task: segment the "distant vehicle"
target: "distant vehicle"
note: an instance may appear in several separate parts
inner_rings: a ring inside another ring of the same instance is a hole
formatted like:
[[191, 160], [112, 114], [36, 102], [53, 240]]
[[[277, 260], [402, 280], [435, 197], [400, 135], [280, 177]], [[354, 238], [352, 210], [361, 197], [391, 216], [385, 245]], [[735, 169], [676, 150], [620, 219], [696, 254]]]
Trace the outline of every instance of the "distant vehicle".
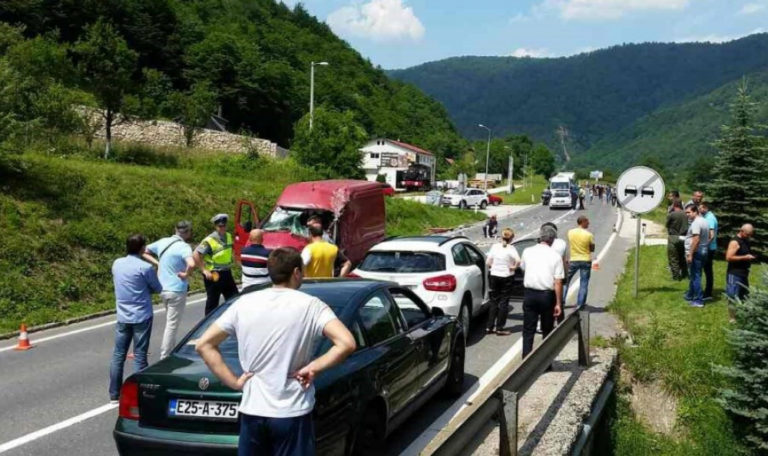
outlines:
[[570, 208], [572, 205], [572, 187], [575, 185], [573, 181], [570, 177], [558, 174], [550, 179], [549, 186], [551, 197], [549, 203], [550, 209], [559, 208]]
[[425, 165], [417, 164], [413, 164], [409, 165], [408, 169], [403, 172], [401, 185], [408, 191], [416, 190], [420, 191], [423, 190], [425, 191], [431, 189], [431, 168]]
[[393, 281], [416, 293], [427, 305], [441, 308], [446, 314], [458, 317], [467, 335], [471, 318], [480, 314], [487, 304], [488, 280], [485, 254], [481, 251], [468, 239], [464, 237], [436, 236], [417, 236], [391, 239], [372, 247], [358, 267], [352, 274], [364, 278]]
[[542, 205], [549, 205], [552, 194], [551, 190], [549, 188], [545, 188], [542, 192], [541, 197], [541, 201]]
[[394, 196], [395, 192], [395, 189], [390, 185], [386, 183], [382, 183], [381, 186], [384, 195], [389, 197]]
[[503, 198], [500, 197], [496, 195], [488, 193], [486, 193], [487, 198], [489, 203], [490, 204], [494, 206], [498, 206], [503, 203]]
[[463, 209], [477, 205], [482, 209], [486, 208], [488, 204], [488, 200], [487, 193], [483, 190], [472, 188], [456, 193], [448, 193], [444, 194], [440, 205], [447, 206], [454, 206]]
[[324, 229], [353, 264], [357, 264], [362, 259], [369, 248], [385, 238], [386, 218], [384, 198], [381, 183], [356, 180], [327, 180], [296, 183], [286, 186], [272, 210], [263, 221], [259, 222], [256, 207], [252, 202], [243, 199], [238, 202], [235, 214], [235, 247], [237, 255], [246, 244], [250, 230], [257, 226], [264, 230], [264, 246], [271, 249], [290, 246], [300, 250], [309, 243], [309, 234], [305, 223], [311, 215], [318, 215], [322, 218]]
[[[392, 282], [337, 279], [305, 281], [300, 290], [325, 301], [355, 336], [358, 349], [342, 363], [319, 376], [315, 379], [316, 401], [313, 413], [318, 455], [363, 455], [380, 453], [386, 437], [424, 403], [440, 391], [455, 397], [463, 392], [465, 352], [465, 338], [457, 319], [446, 315], [438, 308], [429, 308], [411, 291]], [[238, 404], [242, 394], [226, 387], [213, 375], [194, 349], [194, 342], [234, 302], [260, 288], [254, 286], [242, 295], [227, 302], [203, 319], [174, 349], [170, 356], [127, 378], [121, 389], [118, 417], [113, 433], [119, 455], [236, 455], [239, 435]], [[237, 340], [230, 336], [220, 346], [224, 361], [237, 375], [241, 374]], [[328, 350], [329, 343], [325, 341], [316, 347], [315, 357]]]

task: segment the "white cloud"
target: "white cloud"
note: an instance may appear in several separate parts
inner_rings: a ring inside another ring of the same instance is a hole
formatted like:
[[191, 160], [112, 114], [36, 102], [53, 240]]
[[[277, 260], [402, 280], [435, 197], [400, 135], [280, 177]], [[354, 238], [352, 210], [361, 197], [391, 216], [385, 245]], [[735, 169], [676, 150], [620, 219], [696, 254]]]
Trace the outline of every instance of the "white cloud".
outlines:
[[544, 48], [534, 49], [521, 48], [517, 48], [506, 56], [513, 57], [524, 57], [541, 58], [550, 57], [551, 55], [548, 50]]
[[416, 41], [422, 38], [425, 32], [425, 28], [414, 12], [412, 8], [403, 4], [402, 0], [371, 0], [366, 3], [345, 6], [331, 13], [326, 21], [333, 30], [342, 35], [362, 37], [381, 42], [402, 41]]
[[736, 13], [739, 15], [749, 15], [754, 14], [766, 8], [766, 4], [754, 3], [747, 3]]
[[544, 8], [554, 9], [558, 10], [561, 18], [568, 20], [607, 20], [620, 18], [631, 12], [659, 10], [681, 10], [688, 6], [690, 0], [545, 0], [543, 4]]

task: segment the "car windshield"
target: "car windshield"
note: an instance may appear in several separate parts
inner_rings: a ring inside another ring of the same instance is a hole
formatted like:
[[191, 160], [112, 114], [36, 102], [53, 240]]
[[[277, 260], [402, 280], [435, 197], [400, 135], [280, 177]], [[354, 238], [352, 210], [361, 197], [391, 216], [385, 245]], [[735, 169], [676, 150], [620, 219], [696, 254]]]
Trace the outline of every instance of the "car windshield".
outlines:
[[267, 232], [289, 231], [291, 234], [305, 237], [309, 236], [308, 230], [306, 226], [307, 212], [317, 213], [317, 211], [311, 211], [307, 209], [300, 209], [277, 207], [270, 215], [268, 219], [263, 224], [261, 228]]
[[363, 271], [372, 272], [415, 273], [441, 271], [445, 269], [445, 258], [443, 254], [432, 252], [398, 251], [373, 251], [368, 253], [358, 268]]

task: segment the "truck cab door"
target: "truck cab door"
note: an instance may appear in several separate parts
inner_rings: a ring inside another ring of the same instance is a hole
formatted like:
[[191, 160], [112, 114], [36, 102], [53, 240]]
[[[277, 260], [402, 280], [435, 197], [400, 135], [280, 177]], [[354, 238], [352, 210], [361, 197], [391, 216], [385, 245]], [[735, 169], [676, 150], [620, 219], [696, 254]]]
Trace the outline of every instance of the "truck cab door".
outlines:
[[251, 202], [247, 200], [242, 199], [236, 204], [235, 219], [235, 227], [234, 248], [236, 257], [239, 261], [241, 249], [248, 243], [249, 234], [251, 230], [258, 227], [259, 223], [257, 207]]

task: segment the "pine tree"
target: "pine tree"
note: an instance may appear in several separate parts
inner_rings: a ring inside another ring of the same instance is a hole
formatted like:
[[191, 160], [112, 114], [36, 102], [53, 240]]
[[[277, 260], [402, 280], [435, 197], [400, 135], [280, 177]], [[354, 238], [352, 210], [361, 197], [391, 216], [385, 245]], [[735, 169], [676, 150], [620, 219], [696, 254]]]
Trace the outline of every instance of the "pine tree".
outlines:
[[763, 288], [755, 288], [744, 302], [735, 302], [736, 329], [729, 331], [729, 342], [734, 351], [734, 364], [730, 367], [718, 366], [714, 369], [729, 379], [730, 387], [720, 391], [719, 403], [735, 417], [738, 429], [743, 435], [748, 446], [755, 450], [755, 454], [768, 454], [768, 291], [765, 287], [768, 283], [768, 273], [763, 273]]
[[708, 198], [713, 204], [713, 209], [718, 219], [720, 226], [719, 232], [723, 238], [733, 237], [743, 223], [752, 223], [758, 232], [752, 242], [753, 250], [764, 259], [768, 252], [768, 239], [763, 232], [768, 228], [768, 173], [768, 143], [765, 138], [754, 133], [765, 128], [755, 123], [756, 104], [750, 99], [745, 79], [738, 90], [737, 96], [731, 107], [732, 116], [731, 123], [722, 127], [721, 136], [714, 144], [719, 151], [714, 164], [714, 179], [706, 187]]

